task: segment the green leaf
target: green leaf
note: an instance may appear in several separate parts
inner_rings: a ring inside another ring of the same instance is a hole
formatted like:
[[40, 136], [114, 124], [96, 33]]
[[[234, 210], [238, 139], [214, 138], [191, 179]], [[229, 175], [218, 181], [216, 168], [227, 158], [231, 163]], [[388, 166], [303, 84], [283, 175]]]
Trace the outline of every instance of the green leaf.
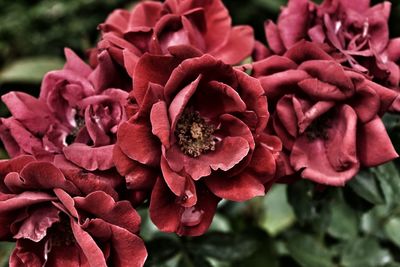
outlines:
[[5, 150], [0, 148], [0, 159], [8, 159], [9, 158], [8, 154]]
[[376, 168], [370, 169], [375, 173], [377, 177], [384, 195], [387, 204], [392, 205], [397, 205], [400, 201], [400, 175], [393, 161], [388, 163], [380, 166]]
[[371, 237], [362, 238], [354, 239], [350, 241], [343, 247], [343, 251], [342, 255], [341, 262], [344, 267], [374, 267], [383, 266], [391, 262], [392, 258], [388, 250], [381, 248], [377, 240]]
[[347, 183], [354, 192], [361, 197], [367, 201], [374, 204], [383, 204], [384, 200], [382, 195], [379, 189], [379, 186], [374, 175], [370, 172], [366, 170], [363, 170], [358, 173], [358, 175], [352, 179]]
[[203, 256], [197, 255], [190, 257], [188, 255], [184, 254], [181, 258], [179, 262], [178, 267], [212, 267], [211, 263], [205, 258]]
[[383, 229], [383, 225], [387, 218], [391, 213], [391, 209], [387, 206], [383, 205], [378, 205], [380, 206], [375, 206], [374, 208], [367, 212], [362, 215], [361, 220], [361, 227], [362, 231], [369, 235], [373, 235], [380, 238], [385, 238], [385, 233], [381, 230]]
[[357, 236], [358, 228], [358, 221], [356, 213], [347, 205], [343, 198], [342, 192], [338, 190], [337, 195], [329, 207], [331, 211], [331, 218], [329, 224], [328, 231], [330, 235], [339, 239], [344, 239], [346, 240]]
[[160, 236], [161, 237], [157, 237], [150, 241], [146, 243], [146, 247], [148, 251], [148, 258], [146, 262], [146, 266], [154, 266], [163, 263], [171, 258], [176, 255], [179, 251], [180, 247], [178, 242], [172, 238]]
[[59, 69], [63, 67], [64, 61], [58, 58], [44, 57], [35, 57], [31, 58], [27, 58], [21, 59], [12, 63], [4, 68], [0, 73], [0, 83], [40, 83], [43, 77], [48, 71], [55, 70]]
[[273, 267], [278, 267], [279, 263], [276, 249], [274, 245], [274, 240], [270, 239], [264, 232], [259, 234], [260, 245], [258, 249], [250, 256], [246, 258], [240, 260], [233, 263], [232, 266], [237, 267], [266, 267], [264, 266]]
[[384, 226], [384, 230], [388, 238], [395, 244], [399, 247], [400, 247], [400, 217], [395, 217], [391, 218], [386, 222]]
[[209, 231], [229, 232], [231, 231], [231, 228], [229, 220], [225, 218], [222, 214], [216, 213], [210, 226]]
[[295, 221], [295, 215], [292, 208], [289, 204], [287, 199], [287, 195], [286, 191], [287, 185], [280, 185], [278, 184], [273, 186], [271, 190], [268, 192], [267, 196], [263, 198], [263, 210], [264, 212], [260, 215], [258, 223], [261, 228], [267, 231], [270, 235], [274, 236], [280, 233], [291, 226]]
[[267, 0], [254, 0], [254, 3], [272, 12], [277, 13], [278, 13], [281, 7], [287, 4], [287, 0], [273, 0], [275, 1]]
[[15, 243], [7, 242], [0, 242], [0, 265], [1, 267], [5, 267], [8, 266], [9, 258], [10, 255], [15, 246]]
[[252, 254], [258, 248], [259, 242], [253, 236], [246, 234], [231, 234], [216, 232], [212, 232], [200, 237], [191, 239], [187, 246], [189, 252], [196, 255], [200, 255], [213, 258], [224, 261], [232, 261], [244, 258]]
[[294, 260], [304, 267], [333, 267], [332, 258], [332, 253], [319, 242], [312, 236], [297, 232], [288, 235], [287, 242], [287, 247], [290, 254]]
[[313, 219], [318, 216], [317, 215], [315, 207], [315, 203], [313, 201], [313, 193], [314, 187], [310, 182], [306, 181], [299, 181], [290, 185], [288, 188], [288, 199], [294, 210], [295, 214], [297, 218], [301, 223], [304, 223]]

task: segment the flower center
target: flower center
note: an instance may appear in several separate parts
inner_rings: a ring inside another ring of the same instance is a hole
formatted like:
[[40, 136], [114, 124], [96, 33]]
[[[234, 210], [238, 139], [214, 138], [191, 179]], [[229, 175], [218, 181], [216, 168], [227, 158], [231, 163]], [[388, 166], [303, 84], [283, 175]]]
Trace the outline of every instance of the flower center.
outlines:
[[182, 152], [187, 155], [193, 157], [197, 157], [206, 152], [215, 150], [215, 143], [214, 136], [212, 135], [215, 130], [214, 126], [210, 124], [207, 124], [205, 120], [200, 116], [199, 112], [195, 111], [184, 111], [177, 123], [175, 134], [178, 140], [179, 145]]
[[61, 218], [60, 222], [54, 224], [51, 228], [51, 246], [59, 247], [64, 246], [69, 246], [75, 243], [75, 238], [72, 231], [69, 220], [66, 216], [61, 216]]
[[311, 125], [307, 128], [305, 132], [307, 137], [310, 141], [314, 141], [314, 140], [319, 138], [320, 139], [326, 140], [329, 138], [328, 133], [328, 129], [332, 128], [331, 127], [331, 119], [332, 115], [331, 112], [327, 112], [322, 115], [313, 121]]
[[72, 144], [82, 128], [85, 126], [85, 121], [84, 117], [80, 116], [81, 115], [76, 115], [75, 118], [76, 125], [72, 130], [68, 136], [66, 138], [66, 142], [68, 145]]

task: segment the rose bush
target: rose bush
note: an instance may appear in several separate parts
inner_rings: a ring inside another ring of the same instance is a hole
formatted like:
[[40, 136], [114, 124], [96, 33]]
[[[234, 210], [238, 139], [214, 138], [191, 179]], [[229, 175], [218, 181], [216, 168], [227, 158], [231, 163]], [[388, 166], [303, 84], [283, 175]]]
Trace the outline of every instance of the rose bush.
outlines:
[[103, 191], [96, 191], [86, 195], [81, 195], [81, 191], [69, 180], [64, 175], [62, 171], [49, 162], [39, 162], [30, 156], [20, 156], [13, 159], [0, 162], [0, 240], [16, 240], [16, 246], [10, 258], [10, 266], [31, 266], [35, 267], [48, 266], [55, 267], [60, 266], [142, 266], [147, 256], [143, 241], [137, 235], [140, 223], [140, 217], [128, 201], [118, 201]]
[[360, 73], [343, 67], [316, 44], [303, 41], [293, 46], [282, 56], [272, 56], [253, 64], [253, 75], [259, 79], [269, 100], [269, 105], [273, 120], [272, 128], [282, 141], [283, 145], [290, 157], [290, 163], [295, 172], [300, 172], [302, 177], [319, 183], [336, 186], [343, 185], [357, 173], [362, 165], [368, 167], [379, 165], [391, 160], [398, 156], [387, 134], [381, 118], [386, 111], [399, 105], [400, 98], [398, 93], [373, 82]]
[[399, 66], [392, 57], [394, 45], [399, 41], [389, 39], [389, 33], [388, 22], [391, 5], [388, 1], [370, 7], [370, 0], [353, 1], [339, 0], [325, 0], [322, 4], [318, 5], [311, 1], [305, 0], [290, 0], [287, 7], [283, 8], [276, 23], [268, 20], [265, 24], [266, 36], [271, 50], [276, 54], [281, 55], [299, 41], [304, 39], [329, 46], [330, 53], [337, 61], [358, 71], [368, 73], [377, 81], [386, 86], [399, 87]]
[[182, 235], [198, 235], [204, 233], [211, 222], [217, 204], [220, 198], [236, 201], [244, 201], [264, 194], [275, 179], [276, 159], [281, 148], [280, 140], [264, 132], [269, 118], [267, 101], [259, 81], [209, 55], [202, 55], [201, 52], [187, 46], [177, 46], [169, 49], [170, 55], [162, 56], [146, 54], [137, 63], [134, 75], [134, 89], [130, 94], [130, 102], [128, 106], [129, 120], [119, 127], [114, 155], [115, 164], [121, 175], [125, 176], [129, 188], [143, 192], [152, 190], [150, 204], [150, 214], [153, 221], [162, 231], [175, 232]]
[[21, 92], [10, 92], [2, 96], [2, 100], [10, 110], [12, 117], [1, 119], [0, 128], [0, 136], [10, 156], [14, 157], [21, 154], [29, 154], [52, 161], [55, 155], [62, 154], [69, 160], [80, 167], [90, 171], [99, 170], [107, 170], [113, 167], [112, 152], [116, 137], [116, 133], [119, 123], [125, 119], [124, 105], [128, 96], [127, 92], [130, 88], [129, 79], [119, 72], [106, 50], [98, 56], [99, 65], [93, 70], [70, 50], [65, 49], [67, 62], [62, 70], [52, 71], [45, 76], [41, 87], [39, 99]]
[[[102, 39], [97, 46], [99, 50], [108, 50], [114, 59], [121, 64], [126, 66], [128, 71], [132, 70], [138, 59], [146, 52], [157, 54], [168, 54], [168, 47], [179, 45], [190, 45], [223, 61], [228, 64], [238, 63], [250, 55], [254, 43], [253, 30], [248, 26], [231, 26], [231, 19], [227, 10], [221, 0], [215, 0], [197, 1], [193, 0], [185, 1], [168, 0], [162, 3], [150, 1], [144, 1], [137, 4], [132, 11], [120, 10], [115, 10], [100, 27], [102, 34]], [[123, 59], [129, 57], [128, 61]]]

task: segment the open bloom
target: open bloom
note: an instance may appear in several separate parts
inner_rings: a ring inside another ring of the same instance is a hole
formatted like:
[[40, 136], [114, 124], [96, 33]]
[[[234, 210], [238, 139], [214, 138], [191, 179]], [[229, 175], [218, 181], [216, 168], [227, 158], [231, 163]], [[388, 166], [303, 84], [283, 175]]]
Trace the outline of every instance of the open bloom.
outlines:
[[41, 267], [89, 266], [93, 267], [102, 266], [143, 266], [147, 253], [142, 240], [136, 235], [139, 230], [140, 217], [128, 201], [116, 201], [109, 195], [102, 191], [96, 191], [82, 197], [78, 188], [70, 181], [66, 179], [62, 172], [51, 163], [35, 161], [32, 156], [19, 156], [14, 159], [0, 162], [0, 239], [5, 240], [16, 240], [16, 246], [10, 257], [10, 267], [24, 266]]
[[42, 85], [39, 99], [21, 92], [11, 92], [1, 96], [10, 111], [13, 117], [1, 119], [0, 128], [0, 136], [11, 158], [21, 154], [32, 154], [39, 158], [51, 158], [57, 154], [61, 154], [78, 166], [90, 171], [97, 170], [107, 170], [113, 167], [112, 156], [113, 145], [116, 139], [116, 130], [120, 122], [125, 119], [124, 107], [128, 94], [125, 90], [129, 90], [130, 86], [126, 84], [125, 77], [121, 75], [109, 56], [107, 51], [102, 52], [98, 58], [100, 64], [93, 70], [71, 51], [65, 49], [67, 62], [62, 70], [52, 71], [45, 75]]
[[283, 8], [276, 24], [269, 20], [265, 25], [266, 36], [270, 47], [274, 53], [281, 55], [299, 41], [305, 39], [328, 46], [333, 57], [339, 62], [356, 70], [370, 74], [377, 81], [386, 86], [399, 87], [399, 67], [388, 55], [388, 49], [392, 49], [390, 45], [388, 22], [391, 5], [388, 1], [370, 7], [370, 0], [349, 1], [345, 0], [325, 0], [322, 4], [318, 5], [308, 0], [290, 0], [287, 7]]
[[264, 194], [274, 180], [276, 167], [275, 160], [281, 145], [277, 138], [264, 133], [268, 120], [267, 100], [259, 81], [209, 55], [203, 55], [198, 51], [186, 46], [177, 46], [170, 50], [171, 55], [161, 56], [146, 54], [139, 61], [135, 69], [134, 90], [130, 93], [131, 99], [128, 109], [131, 117], [119, 127], [114, 155], [115, 164], [120, 173], [126, 177], [128, 186], [133, 189], [141, 190], [152, 189], [150, 208], [150, 214], [153, 221], [162, 231], [175, 231], [180, 234], [195, 235], [202, 234], [209, 226], [219, 198], [242, 201]]
[[[99, 50], [107, 49], [115, 60], [121, 64], [127, 66], [128, 72], [132, 67], [125, 64], [136, 64], [137, 60], [146, 52], [157, 54], [168, 54], [168, 47], [179, 45], [190, 45], [223, 61], [228, 64], [238, 63], [250, 55], [254, 43], [253, 30], [248, 26], [231, 26], [231, 19], [227, 10], [221, 0], [213, 0], [199, 1], [191, 0], [185, 1], [167, 0], [163, 3], [154, 1], [144, 1], [137, 4], [132, 11], [120, 10], [114, 11], [100, 27], [102, 34], [102, 39], [98, 45]], [[125, 61], [124, 57], [130, 57], [129, 63]]]
[[253, 64], [253, 75], [259, 79], [269, 100], [269, 105], [273, 120], [273, 130], [280, 137], [287, 152], [290, 156], [290, 162], [295, 171], [300, 172], [302, 177], [324, 184], [333, 185], [342, 185], [356, 174], [361, 166], [371, 167], [390, 161], [398, 156], [387, 134], [380, 117], [388, 110], [399, 105], [400, 98], [398, 93], [373, 82], [360, 73], [344, 68], [314, 43], [304, 42], [299, 42], [282, 56], [272, 56]]

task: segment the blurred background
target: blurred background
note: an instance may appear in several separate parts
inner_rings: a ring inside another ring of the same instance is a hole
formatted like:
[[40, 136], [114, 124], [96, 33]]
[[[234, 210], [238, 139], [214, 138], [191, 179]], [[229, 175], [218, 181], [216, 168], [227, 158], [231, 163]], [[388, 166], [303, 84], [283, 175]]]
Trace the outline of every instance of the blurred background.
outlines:
[[[364, 170], [344, 188], [320, 188], [305, 180], [289, 186], [275, 185], [266, 197], [243, 203], [222, 202], [210, 230], [206, 235], [196, 238], [179, 238], [173, 235], [159, 233], [149, 221], [145, 206], [139, 209], [143, 217], [142, 235], [148, 245], [149, 257], [146, 266], [183, 267], [299, 267], [400, 267], [400, 181], [399, 162], [392, 162], [380, 167]], [[121, 0], [0, 0], [0, 95], [12, 90], [24, 91], [38, 96], [41, 79], [47, 71], [61, 68], [64, 62], [63, 47], [70, 47], [81, 56], [96, 43], [98, 36], [97, 25], [105, 20], [108, 14], [115, 8], [131, 8], [133, 1]], [[258, 40], [265, 42], [263, 23], [266, 19], [276, 19], [281, 6], [286, 4], [287, 0], [224, 0], [235, 24], [250, 24], [254, 29]], [[396, 149], [400, 153], [400, 117], [388, 114], [384, 119]], [[393, 0], [390, 27], [392, 37], [400, 36], [400, 1]], [[8, 256], [14, 244], [0, 242], [0, 266], [8, 266]], [[1, 102], [0, 117], [10, 116]], [[7, 158], [6, 153], [0, 148], [0, 158]], [[371, 1], [375, 4], [383, 1]]]

